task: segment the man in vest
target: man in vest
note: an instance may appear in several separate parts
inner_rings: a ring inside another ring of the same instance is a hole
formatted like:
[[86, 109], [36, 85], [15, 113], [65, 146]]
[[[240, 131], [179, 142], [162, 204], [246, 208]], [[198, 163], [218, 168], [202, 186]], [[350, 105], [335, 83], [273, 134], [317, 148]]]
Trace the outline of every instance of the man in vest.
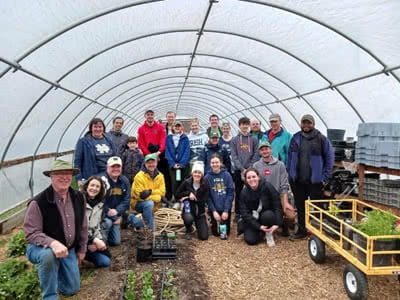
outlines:
[[69, 296], [76, 294], [80, 288], [80, 276], [78, 264], [84, 259], [87, 247], [88, 233], [87, 219], [85, 213], [86, 204], [83, 195], [71, 188], [72, 176], [79, 173], [79, 169], [73, 168], [71, 163], [61, 160], [55, 160], [51, 169], [42, 173], [51, 178], [51, 185], [32, 199], [29, 203], [24, 222], [24, 229], [28, 243], [27, 250], [27, 258], [34, 264], [38, 265], [38, 272], [43, 299], [58, 299], [58, 290], [61, 294]]

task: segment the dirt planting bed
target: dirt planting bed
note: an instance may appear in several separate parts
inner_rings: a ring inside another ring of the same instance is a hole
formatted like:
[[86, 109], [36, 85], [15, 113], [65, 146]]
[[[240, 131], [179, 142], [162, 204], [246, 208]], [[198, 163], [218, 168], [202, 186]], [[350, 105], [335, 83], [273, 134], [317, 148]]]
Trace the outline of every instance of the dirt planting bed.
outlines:
[[[285, 238], [276, 238], [276, 247], [268, 248], [264, 243], [254, 246], [248, 246], [244, 243], [243, 238], [232, 235], [225, 242], [213, 236], [207, 241], [200, 241], [196, 239], [189, 241], [178, 238], [177, 242], [178, 254], [176, 260], [166, 261], [155, 261], [143, 263], [136, 263], [135, 243], [133, 233], [125, 229], [122, 234], [123, 242], [121, 246], [112, 248], [113, 260], [111, 267], [103, 269], [95, 269], [87, 265], [82, 267], [82, 286], [79, 294], [67, 299], [121, 299], [122, 293], [129, 269], [135, 273], [139, 300], [141, 285], [140, 275], [145, 271], [150, 271], [153, 275], [153, 287], [156, 299], [160, 299], [161, 280], [163, 264], [167, 270], [171, 269], [175, 270], [174, 286], [176, 287], [179, 299], [330, 299], [335, 300], [347, 298], [343, 285], [342, 273], [346, 262], [343, 258], [328, 247], [326, 248], [327, 258], [324, 264], [318, 265], [311, 261], [308, 255], [307, 240], [292, 242]], [[396, 276], [369, 276], [369, 291], [370, 299], [400, 299], [400, 288]], [[0, 249], [0, 256], [2, 261], [7, 247], [3, 244]], [[11, 234], [7, 236], [0, 236], [0, 240], [6, 240], [10, 238]]]

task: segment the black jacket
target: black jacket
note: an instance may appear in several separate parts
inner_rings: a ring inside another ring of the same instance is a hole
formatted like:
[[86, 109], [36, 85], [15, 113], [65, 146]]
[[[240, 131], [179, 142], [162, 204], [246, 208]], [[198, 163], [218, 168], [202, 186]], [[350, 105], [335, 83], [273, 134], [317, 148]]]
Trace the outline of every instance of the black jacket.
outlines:
[[261, 200], [262, 208], [260, 214], [264, 211], [269, 210], [273, 211], [277, 217], [275, 225], [281, 226], [283, 221], [283, 215], [281, 203], [279, 194], [273, 186], [268, 182], [261, 178], [257, 190], [254, 190], [247, 186], [241, 191], [240, 202], [240, 211], [243, 221], [255, 229], [259, 229], [260, 225], [259, 220], [253, 217], [252, 212], [258, 209], [259, 203]]
[[196, 192], [193, 187], [193, 178], [189, 177], [179, 186], [175, 194], [175, 199], [179, 200], [185, 197], [188, 197], [192, 192], [196, 197], [198, 201], [189, 201], [191, 211], [194, 216], [199, 216], [205, 214], [205, 205], [208, 199], [209, 189], [207, 179], [206, 181], [203, 177], [199, 188]]

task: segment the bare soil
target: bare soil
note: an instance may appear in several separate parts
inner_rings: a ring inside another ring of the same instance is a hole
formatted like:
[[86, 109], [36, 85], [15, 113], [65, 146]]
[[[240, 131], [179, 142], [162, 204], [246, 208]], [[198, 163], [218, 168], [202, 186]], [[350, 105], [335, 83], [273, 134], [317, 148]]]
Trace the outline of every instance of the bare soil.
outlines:
[[[178, 292], [179, 299], [317, 299], [347, 299], [342, 277], [343, 269], [347, 261], [329, 247], [326, 248], [326, 263], [319, 265], [314, 263], [309, 257], [308, 253], [307, 240], [293, 242], [284, 237], [276, 237], [276, 247], [269, 248], [264, 242], [254, 246], [246, 246], [242, 236], [237, 237], [233, 233], [226, 242], [212, 235], [208, 241], [200, 241], [195, 238], [189, 242], [179, 237], [177, 244], [178, 251], [177, 260], [136, 263], [135, 240], [131, 231], [125, 229], [122, 235], [123, 241], [121, 246], [111, 248], [113, 256], [111, 267], [102, 269], [95, 269], [88, 265], [82, 266], [82, 286], [79, 294], [67, 299], [123, 299], [122, 297], [128, 270], [134, 271], [139, 292], [137, 299], [140, 299], [141, 282], [140, 278], [142, 271], [151, 271], [153, 275], [153, 288], [157, 299], [160, 299], [161, 280], [163, 265], [167, 269], [174, 269], [176, 274], [174, 284]], [[400, 286], [395, 276], [369, 276], [369, 299], [400, 299]], [[2, 245], [0, 249], [0, 261], [5, 259], [6, 246]], [[15, 232], [6, 236], [0, 236], [0, 240], [8, 240]]]

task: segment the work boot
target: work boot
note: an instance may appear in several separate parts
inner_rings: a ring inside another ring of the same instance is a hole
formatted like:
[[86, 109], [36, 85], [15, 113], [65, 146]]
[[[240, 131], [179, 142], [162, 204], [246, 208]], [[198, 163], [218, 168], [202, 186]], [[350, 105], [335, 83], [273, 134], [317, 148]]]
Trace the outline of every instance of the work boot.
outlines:
[[192, 238], [192, 232], [191, 227], [190, 229], [186, 229], [186, 231], [184, 237], [186, 240], [191, 240]]
[[285, 224], [283, 224], [282, 227], [281, 236], [286, 237], [288, 237], [290, 235], [288, 226]]
[[291, 241], [303, 239], [307, 237], [307, 232], [302, 230], [298, 230], [297, 232], [289, 237], [289, 241], [290, 239]]

